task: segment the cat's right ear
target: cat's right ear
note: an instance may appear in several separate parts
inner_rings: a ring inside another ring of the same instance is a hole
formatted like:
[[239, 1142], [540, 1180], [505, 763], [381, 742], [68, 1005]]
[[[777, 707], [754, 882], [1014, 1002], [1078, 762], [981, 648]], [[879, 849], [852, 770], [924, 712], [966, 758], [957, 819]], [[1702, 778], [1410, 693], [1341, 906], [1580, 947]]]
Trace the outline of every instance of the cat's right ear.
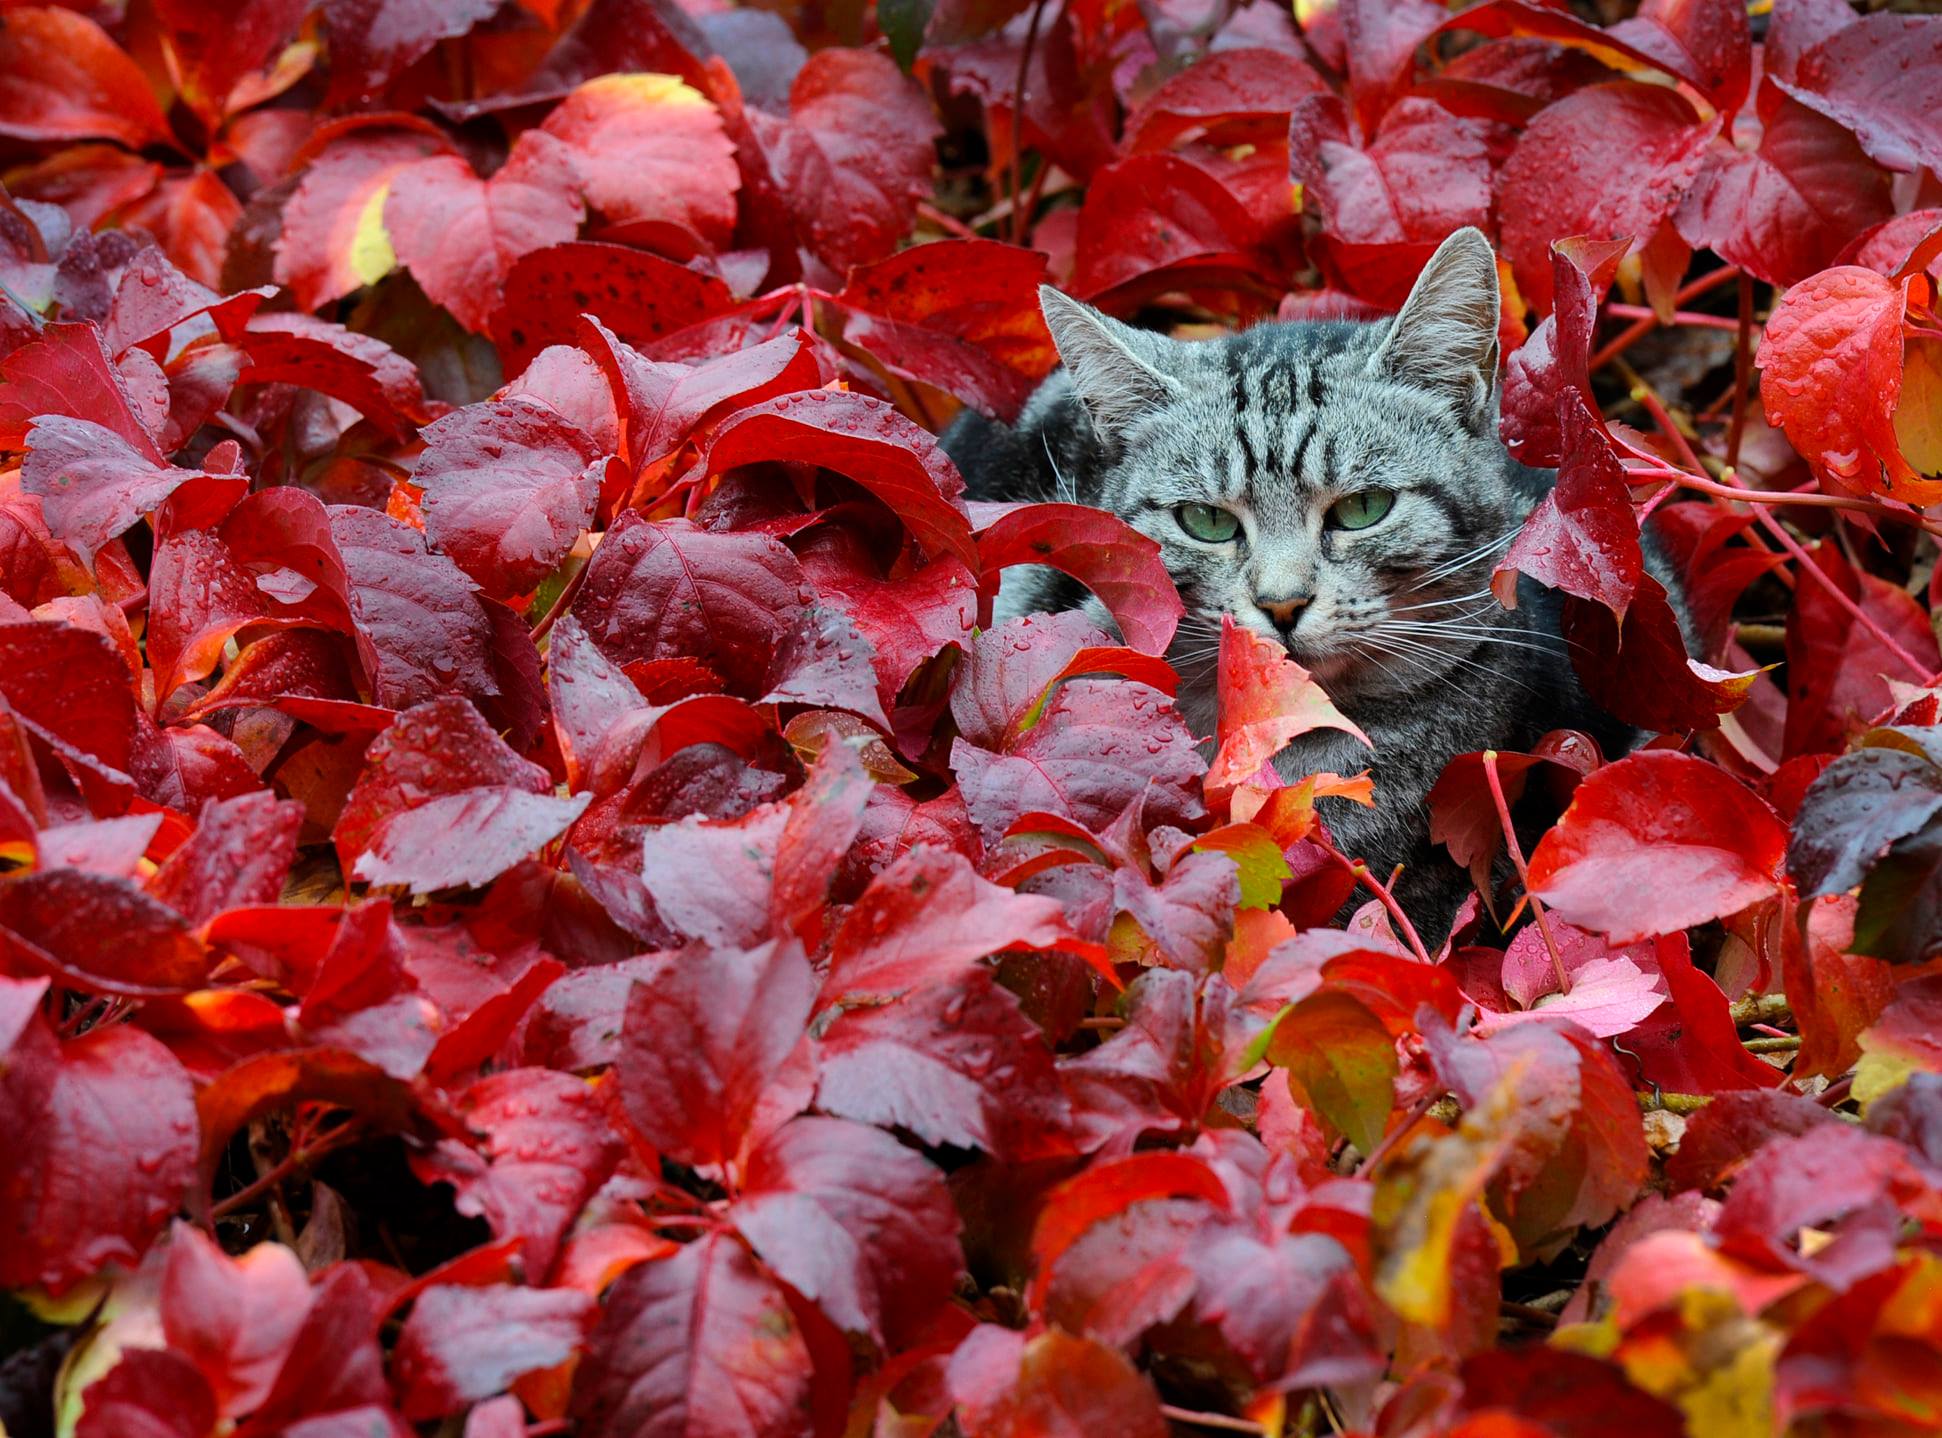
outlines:
[[1171, 401], [1177, 394], [1177, 384], [1138, 353], [1152, 343], [1145, 335], [1046, 285], [1038, 289], [1044, 319], [1077, 393], [1102, 438], [1116, 436], [1137, 417]]

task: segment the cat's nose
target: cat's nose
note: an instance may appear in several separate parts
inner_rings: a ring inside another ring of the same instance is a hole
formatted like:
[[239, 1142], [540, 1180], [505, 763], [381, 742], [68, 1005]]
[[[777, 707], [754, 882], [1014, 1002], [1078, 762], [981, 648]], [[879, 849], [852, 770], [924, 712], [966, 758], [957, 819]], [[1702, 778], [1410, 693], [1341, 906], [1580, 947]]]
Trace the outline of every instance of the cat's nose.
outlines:
[[1293, 629], [1303, 610], [1312, 600], [1313, 595], [1296, 595], [1277, 599], [1257, 597], [1257, 607], [1283, 632]]

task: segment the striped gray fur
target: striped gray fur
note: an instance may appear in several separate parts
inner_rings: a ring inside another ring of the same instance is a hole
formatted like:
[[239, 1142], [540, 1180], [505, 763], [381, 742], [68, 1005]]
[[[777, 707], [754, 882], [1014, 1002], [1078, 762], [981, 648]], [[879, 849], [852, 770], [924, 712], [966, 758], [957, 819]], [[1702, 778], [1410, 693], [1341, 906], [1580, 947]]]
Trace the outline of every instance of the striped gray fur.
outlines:
[[[1480, 749], [1525, 750], [1551, 728], [1589, 730], [1611, 755], [1630, 747], [1637, 736], [1594, 709], [1577, 682], [1559, 634], [1556, 597], [1525, 580], [1514, 611], [1497, 605], [1487, 586], [1505, 547], [1554, 476], [1515, 463], [1498, 438], [1496, 390], [1498, 293], [1494, 256], [1480, 231], [1464, 229], [1438, 248], [1397, 317], [1375, 322], [1273, 322], [1208, 342], [1184, 343], [1123, 325], [1050, 289], [1041, 292], [1046, 319], [1065, 365], [1046, 380], [1010, 427], [967, 411], [942, 437], [975, 499], [1077, 501], [1111, 510], [1158, 544], [1188, 611], [1168, 654], [1182, 681], [1177, 704], [1197, 735], [1214, 732], [1216, 662], [1223, 615], [1286, 647], [1372, 740], [1373, 752], [1335, 730], [1301, 736], [1275, 761], [1282, 775], [1373, 770], [1377, 807], [1325, 800], [1324, 817], [1341, 847], [1382, 875], [1405, 865], [1398, 895], [1431, 942], [1447, 930], [1466, 883], [1444, 850], [1429, 843], [1426, 795], [1451, 756]], [[1008, 571], [998, 616], [1080, 607], [1112, 633], [1104, 608], [1073, 581], [1049, 569]], [[1229, 543], [1202, 543], [1183, 529], [1180, 505], [1212, 505], [1238, 516], [1241, 534]], [[1328, 516], [1339, 500], [1377, 489], [1395, 496], [1386, 515], [1363, 530], [1335, 527]]]

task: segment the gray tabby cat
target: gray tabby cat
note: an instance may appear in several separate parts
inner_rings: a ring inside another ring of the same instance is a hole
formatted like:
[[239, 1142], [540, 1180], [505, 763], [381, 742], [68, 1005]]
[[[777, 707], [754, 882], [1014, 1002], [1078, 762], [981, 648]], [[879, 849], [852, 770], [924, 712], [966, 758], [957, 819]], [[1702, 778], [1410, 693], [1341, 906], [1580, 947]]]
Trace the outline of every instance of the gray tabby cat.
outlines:
[[[1341, 848], [1383, 877], [1404, 864], [1397, 895], [1431, 944], [1447, 932], [1467, 880], [1428, 834], [1427, 794], [1451, 756], [1484, 749], [1526, 750], [1546, 731], [1565, 726], [1592, 732], [1610, 756], [1628, 749], [1636, 736], [1596, 710], [1579, 687], [1558, 633], [1556, 597], [1526, 580], [1516, 610], [1503, 610], [1487, 588], [1496, 562], [1554, 476], [1514, 462], [1497, 436], [1498, 294], [1495, 259], [1484, 235], [1470, 227], [1451, 235], [1430, 259], [1398, 316], [1384, 321], [1269, 323], [1207, 343], [1183, 343], [1123, 325], [1047, 287], [1042, 309], [1063, 362], [1009, 428], [967, 411], [941, 438], [978, 500], [1069, 499], [1110, 510], [1158, 543], [1188, 611], [1168, 655], [1182, 681], [1177, 704], [1196, 735], [1214, 732], [1216, 659], [1223, 616], [1285, 646], [1372, 740], [1373, 752], [1336, 730], [1302, 735], [1275, 760], [1283, 776], [1373, 770], [1376, 808], [1328, 799], [1322, 814]], [[1109, 632], [1112, 621], [1084, 589], [1050, 569], [1009, 570], [998, 604], [999, 617], [1082, 606]]]

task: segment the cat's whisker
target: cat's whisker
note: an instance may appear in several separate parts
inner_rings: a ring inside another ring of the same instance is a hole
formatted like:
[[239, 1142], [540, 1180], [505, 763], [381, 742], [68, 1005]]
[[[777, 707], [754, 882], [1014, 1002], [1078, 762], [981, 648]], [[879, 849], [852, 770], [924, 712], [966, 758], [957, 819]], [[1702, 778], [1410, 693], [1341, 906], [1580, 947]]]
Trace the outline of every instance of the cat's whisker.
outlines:
[[1446, 576], [1456, 572], [1471, 564], [1480, 562], [1487, 557], [1510, 544], [1522, 527], [1521, 523], [1496, 538], [1476, 548], [1444, 561], [1423, 573], [1415, 584], [1405, 593], [1413, 593]]
[[1407, 613], [1456, 605], [1494, 598], [1492, 591], [1488, 587], [1468, 594], [1443, 599], [1428, 601], [1412, 605], [1395, 607], [1391, 613]]

